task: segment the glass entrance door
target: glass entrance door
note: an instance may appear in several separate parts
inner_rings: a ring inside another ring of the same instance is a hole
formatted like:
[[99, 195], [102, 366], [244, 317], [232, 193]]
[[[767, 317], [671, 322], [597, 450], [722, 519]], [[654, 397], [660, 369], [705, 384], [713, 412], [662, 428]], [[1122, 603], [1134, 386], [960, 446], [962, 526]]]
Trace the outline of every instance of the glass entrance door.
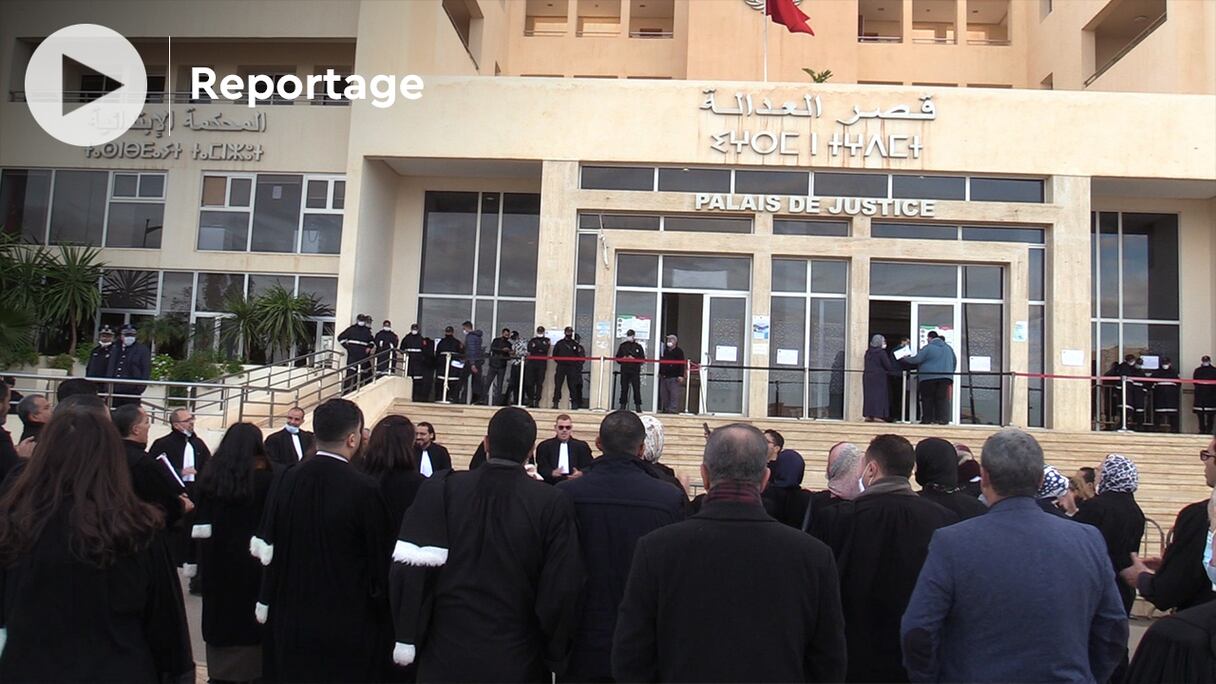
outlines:
[[[913, 302], [912, 309], [912, 346], [916, 352], [928, 344], [928, 332], [935, 332], [944, 339], [958, 357], [960, 353], [958, 315], [958, 307], [957, 303]], [[951, 393], [951, 423], [957, 423], [959, 414], [958, 395], [958, 380], [957, 375]], [[913, 401], [910, 413], [914, 422], [919, 420], [920, 408], [917, 402]]]
[[747, 333], [747, 298], [742, 296], [707, 295], [703, 313], [703, 347], [700, 361], [704, 362], [702, 402], [704, 410], [711, 414], [743, 414], [747, 384], [745, 366]]

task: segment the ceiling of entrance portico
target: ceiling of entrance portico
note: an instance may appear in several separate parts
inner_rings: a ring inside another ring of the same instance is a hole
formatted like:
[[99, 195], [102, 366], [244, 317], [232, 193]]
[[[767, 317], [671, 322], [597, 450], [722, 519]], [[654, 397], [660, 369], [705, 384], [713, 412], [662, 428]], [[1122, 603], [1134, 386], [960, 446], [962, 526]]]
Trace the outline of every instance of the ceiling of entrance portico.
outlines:
[[[998, 24], [1004, 20], [1009, 10], [1009, 0], [915, 0], [911, 19], [916, 22], [948, 23], [953, 24], [956, 18], [957, 2], [966, 2], [968, 22], [976, 24]], [[901, 19], [902, 5], [901, 0], [859, 0], [859, 14], [868, 22], [892, 21], [897, 22]]]
[[529, 178], [540, 179], [542, 164], [538, 161], [496, 160], [405, 158], [387, 158], [382, 161], [399, 174], [405, 176], [433, 176], [489, 178]]
[[1091, 183], [1091, 194], [1096, 197], [1130, 197], [1188, 199], [1216, 199], [1216, 181], [1206, 180], [1154, 179], [1118, 178], [1102, 178], [1094, 177]]

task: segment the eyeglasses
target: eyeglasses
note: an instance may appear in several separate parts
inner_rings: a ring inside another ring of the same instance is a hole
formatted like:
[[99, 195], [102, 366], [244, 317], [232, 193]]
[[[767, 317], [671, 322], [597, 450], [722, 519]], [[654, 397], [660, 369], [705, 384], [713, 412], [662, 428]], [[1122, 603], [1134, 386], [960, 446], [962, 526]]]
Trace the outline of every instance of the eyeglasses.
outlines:
[[565, 431], [566, 430], [572, 430], [574, 426], [557, 426], [556, 429]]
[[1216, 458], [1216, 454], [1205, 449], [1200, 451], [1199, 455], [1201, 461], [1206, 461], [1211, 459]]

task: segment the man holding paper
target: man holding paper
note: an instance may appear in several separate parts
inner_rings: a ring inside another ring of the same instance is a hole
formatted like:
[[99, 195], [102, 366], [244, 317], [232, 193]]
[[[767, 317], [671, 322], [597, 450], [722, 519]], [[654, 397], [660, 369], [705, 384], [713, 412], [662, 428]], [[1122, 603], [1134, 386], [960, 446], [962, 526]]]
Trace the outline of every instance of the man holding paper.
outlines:
[[918, 395], [920, 402], [922, 424], [949, 424], [951, 416], [950, 391], [957, 362], [955, 353], [936, 331], [930, 331], [927, 335], [928, 343], [913, 356], [903, 359], [904, 362], [918, 367]]

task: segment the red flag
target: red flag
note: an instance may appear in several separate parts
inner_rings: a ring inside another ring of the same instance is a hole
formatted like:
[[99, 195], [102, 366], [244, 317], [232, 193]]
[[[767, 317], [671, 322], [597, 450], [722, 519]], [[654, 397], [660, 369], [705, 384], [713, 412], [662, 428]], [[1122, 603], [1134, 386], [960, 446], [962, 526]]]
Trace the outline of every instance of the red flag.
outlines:
[[808, 23], [809, 16], [804, 13], [795, 5], [794, 0], [766, 0], [766, 14], [771, 17], [773, 21], [786, 27], [790, 33], [803, 32], [815, 36], [814, 32]]

